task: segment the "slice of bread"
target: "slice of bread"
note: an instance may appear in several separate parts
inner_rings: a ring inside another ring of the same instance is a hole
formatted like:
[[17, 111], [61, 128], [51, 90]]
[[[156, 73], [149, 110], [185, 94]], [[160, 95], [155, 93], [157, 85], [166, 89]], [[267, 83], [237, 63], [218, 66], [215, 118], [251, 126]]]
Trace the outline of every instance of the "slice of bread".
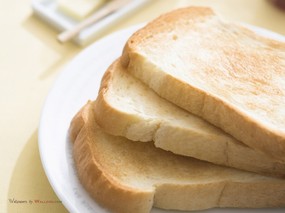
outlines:
[[73, 119], [70, 128], [70, 138], [73, 143], [73, 153], [76, 167], [80, 181], [93, 198], [100, 204], [114, 212], [121, 213], [145, 213], [150, 211], [153, 206], [166, 209], [193, 210], [198, 210], [216, 207], [234, 207], [245, 208], [274, 207], [285, 206], [285, 179], [273, 178], [216, 165], [197, 160], [193, 158], [180, 156], [154, 147], [152, 143], [135, 143], [126, 139], [126, 138], [109, 135], [100, 129], [95, 120], [96, 115], [93, 109], [93, 102], [88, 102], [78, 113]]
[[244, 27], [237, 24], [224, 22], [217, 17], [210, 8], [190, 7], [173, 11], [159, 17], [131, 36], [125, 46], [122, 56], [122, 63], [130, 73], [145, 83], [162, 97], [217, 126], [244, 143], [253, 148], [261, 151], [280, 161], [285, 162], [285, 43], [263, 37]]
[[180, 108], [161, 98], [146, 86], [126, 72], [118, 59], [109, 68], [106, 72], [102, 80], [101, 87], [94, 108], [97, 115], [96, 120], [100, 127], [110, 134], [118, 136], [123, 136], [131, 140], [138, 141], [154, 141], [155, 146], [181, 155], [189, 156], [217, 164], [265, 174], [285, 177], [285, 164], [282, 164], [264, 154], [245, 145], [219, 129], [200, 118], [187, 112]]

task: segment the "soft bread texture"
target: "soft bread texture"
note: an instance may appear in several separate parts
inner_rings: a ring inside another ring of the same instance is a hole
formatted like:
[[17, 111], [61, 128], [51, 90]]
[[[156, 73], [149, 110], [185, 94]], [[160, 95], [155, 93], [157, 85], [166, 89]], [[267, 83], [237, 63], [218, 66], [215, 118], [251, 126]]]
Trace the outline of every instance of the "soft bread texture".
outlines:
[[99, 203], [113, 212], [124, 213], [146, 213], [150, 211], [153, 206], [166, 209], [193, 210], [198, 210], [216, 207], [237, 207], [242, 208], [277, 207], [285, 205], [285, 180], [263, 176], [257, 174], [215, 165], [201, 161], [188, 157], [179, 156], [163, 150], [155, 148], [152, 143], [135, 143], [124, 138], [110, 135], [102, 131], [95, 121], [96, 114], [94, 114], [93, 103], [89, 102], [82, 108], [72, 120], [70, 128], [70, 138], [73, 143], [73, 152], [75, 163], [80, 181], [89, 193]]
[[161, 16], [150, 23], [130, 37], [124, 49], [122, 56], [122, 63], [130, 73], [145, 83], [162, 97], [217, 126], [252, 148], [257, 149], [283, 162], [285, 162], [285, 43], [280, 42], [263, 37], [239, 25], [222, 21], [209, 8], [197, 7], [191, 7], [176, 10]]
[[97, 124], [105, 131], [110, 134], [118, 136], [123, 136], [131, 140], [147, 142], [148, 141], [154, 141], [155, 146], [181, 155], [189, 156], [217, 164], [270, 175], [281, 176], [285, 177], [285, 165], [280, 163], [264, 154], [245, 145], [219, 129], [200, 118], [180, 108], [161, 98], [154, 92], [146, 86], [126, 72], [118, 59], [108, 69], [102, 79], [100, 91], [94, 106], [94, 110], [97, 115], [96, 120]]

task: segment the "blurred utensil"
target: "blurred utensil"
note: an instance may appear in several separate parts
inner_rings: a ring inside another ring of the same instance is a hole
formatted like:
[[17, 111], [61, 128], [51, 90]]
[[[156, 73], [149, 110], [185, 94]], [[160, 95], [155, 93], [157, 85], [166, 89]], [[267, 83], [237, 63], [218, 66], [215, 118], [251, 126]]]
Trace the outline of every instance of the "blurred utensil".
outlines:
[[81, 31], [87, 27], [97, 22], [101, 19], [118, 10], [123, 7], [132, 0], [113, 0], [107, 3], [98, 10], [92, 15], [88, 18], [84, 20], [78, 24], [74, 26], [74, 27], [63, 32], [58, 35], [57, 40], [62, 43], [66, 42], [78, 35], [80, 32]]

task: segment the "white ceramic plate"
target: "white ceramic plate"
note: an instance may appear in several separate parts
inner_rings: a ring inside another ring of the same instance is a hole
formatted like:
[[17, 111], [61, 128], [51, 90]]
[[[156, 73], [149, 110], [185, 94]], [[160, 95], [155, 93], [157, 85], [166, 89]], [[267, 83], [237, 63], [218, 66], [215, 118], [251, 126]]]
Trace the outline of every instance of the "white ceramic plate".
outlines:
[[[102, 76], [104, 72], [113, 61], [120, 56], [123, 47], [127, 39], [139, 26], [137, 26], [115, 33], [101, 40], [87, 48], [76, 57], [63, 71], [55, 83], [47, 98], [42, 114], [39, 130], [39, 146], [42, 163], [47, 176], [54, 190], [61, 201], [70, 212], [86, 212], [107, 213], [108, 211], [99, 206], [95, 201], [91, 199], [79, 182], [74, 167], [71, 151], [71, 145], [67, 137], [69, 125], [72, 118], [75, 114], [87, 101], [96, 99], [97, 94]], [[285, 212], [284, 208], [282, 209], [261, 209], [257, 210], [221, 209], [215, 209], [204, 211], [198, 211], [201, 213], [216, 213], [220, 212], [227, 213], [260, 213], [271, 212], [278, 213]], [[285, 38], [280, 35], [255, 27], [253, 28], [264, 35], [285, 41]], [[151, 213], [177, 212], [175, 211], [167, 211], [154, 208]]]

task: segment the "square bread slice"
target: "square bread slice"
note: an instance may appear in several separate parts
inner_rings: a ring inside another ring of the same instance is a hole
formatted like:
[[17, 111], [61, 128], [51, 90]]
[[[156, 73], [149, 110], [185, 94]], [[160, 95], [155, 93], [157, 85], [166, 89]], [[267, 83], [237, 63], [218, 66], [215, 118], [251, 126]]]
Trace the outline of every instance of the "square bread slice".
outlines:
[[255, 172], [263, 174], [285, 177], [285, 164], [280, 163], [261, 152], [253, 149], [245, 145], [226, 133], [202, 119], [182, 109], [160, 97], [140, 81], [128, 74], [117, 59], [108, 69], [102, 79], [101, 86], [97, 99], [94, 105], [94, 110], [97, 114], [96, 119], [98, 125], [108, 133], [117, 136], [123, 136], [133, 141], [154, 142], [155, 146], [160, 148], [180, 155], [189, 156], [217, 164]]
[[222, 21], [211, 9], [202, 7], [190, 7], [176, 10], [160, 16], [132, 35], [126, 43], [122, 56], [122, 64], [131, 74], [145, 83], [162, 97], [217, 126], [252, 148], [263, 152], [281, 162], [285, 162], [285, 43], [277, 41], [261, 36], [250, 30], [238, 24]]
[[70, 138], [73, 143], [73, 154], [79, 179], [84, 187], [96, 201], [104, 207], [116, 213], [148, 213], [153, 206], [165, 209], [192, 210], [199, 210], [217, 207], [257, 208], [268, 207], [276, 207], [285, 206], [285, 179], [273, 178], [239, 170], [215, 165], [192, 158], [180, 156], [154, 147], [153, 143], [136, 143], [122, 137], [113, 136], [106, 133], [96, 124], [95, 114], [93, 108], [93, 102], [89, 102], [81, 109], [73, 119], [70, 126]]

